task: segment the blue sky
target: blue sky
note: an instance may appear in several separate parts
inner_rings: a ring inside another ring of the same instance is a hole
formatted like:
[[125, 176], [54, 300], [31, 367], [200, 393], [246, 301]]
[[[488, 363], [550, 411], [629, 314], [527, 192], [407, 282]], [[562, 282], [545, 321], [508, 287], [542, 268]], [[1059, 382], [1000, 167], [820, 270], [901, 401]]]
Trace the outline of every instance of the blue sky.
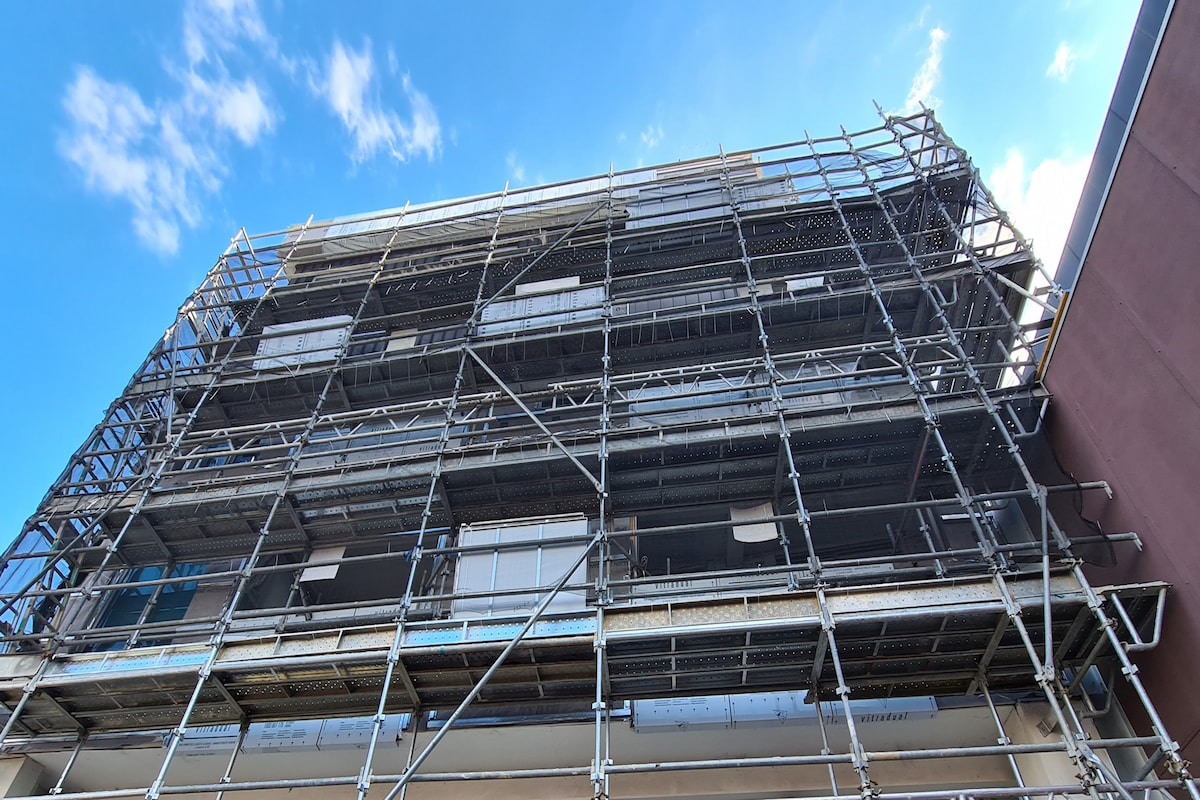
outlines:
[[0, 207], [7, 229], [0, 365], [8, 381], [0, 397], [0, 539], [12, 537], [237, 229], [260, 233], [316, 219], [540, 183], [713, 153], [759, 146], [877, 125], [872, 99], [893, 111], [932, 105], [1048, 264], [1056, 263], [1137, 13], [1136, 1], [1032, 0], [1027, 2], [559, 3], [333, 3], [236, 0], [11, 5], [0, 36], [0, 155]]

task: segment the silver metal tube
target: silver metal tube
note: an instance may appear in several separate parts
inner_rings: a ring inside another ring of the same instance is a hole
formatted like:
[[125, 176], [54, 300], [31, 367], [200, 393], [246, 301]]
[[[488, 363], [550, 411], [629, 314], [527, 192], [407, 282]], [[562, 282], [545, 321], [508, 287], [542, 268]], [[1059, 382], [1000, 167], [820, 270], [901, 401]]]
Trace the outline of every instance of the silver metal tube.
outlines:
[[1115, 791], [1125, 800], [1135, 800], [1123, 784], [1119, 776], [1084, 743], [1082, 747], [1085, 753], [1104, 776]]
[[558, 448], [584, 476], [588, 478], [598, 490], [602, 489], [598, 479], [579, 460], [570, 450], [507, 385], [470, 346], [463, 348], [488, 375], [530, 419]]
[[[817, 698], [815, 702], [818, 725], [822, 743], [821, 756], [831, 756], [833, 751], [830, 746], [824, 716], [824, 710], [820, 696], [820, 684], [815, 682], [814, 687]], [[827, 765], [831, 789], [835, 795], [841, 793], [838, 787], [833, 761]]]
[[597, 630], [594, 644], [596, 669], [594, 710], [595, 714], [595, 744], [591, 776], [594, 798], [603, 797], [606, 778], [606, 768], [602, 751], [603, 739], [603, 725], [606, 709], [603, 697], [603, 681], [605, 661], [605, 651], [603, 623], [603, 606], [597, 609]]
[[477, 319], [480, 312], [508, 290], [518, 283], [520, 279], [551, 253], [555, 251], [560, 244], [571, 237], [577, 230], [606, 205], [602, 203], [593, 208], [529, 264], [523, 268], [509, 281], [489, 298], [481, 304], [477, 305], [473, 318]]
[[[249, 571], [253, 575], [303, 570], [311, 566], [376, 562], [411, 557], [411, 549], [364, 556], [355, 556], [302, 563], [258, 566]], [[979, 553], [977, 547], [928, 552], [924, 551], [876, 557], [827, 560], [823, 563], [830, 567], [944, 558]], [[919, 509], [960, 504], [957, 499], [941, 499], [888, 505], [817, 510], [809, 512], [813, 519], [859, 515], [895, 510]], [[474, 545], [461, 545], [421, 549], [425, 555], [448, 554], [535, 549], [545, 543], [516, 541]], [[97, 594], [119, 590], [185, 583], [198, 580], [196, 576], [174, 576], [176, 577], [124, 582], [95, 587], [92, 593]], [[720, 521], [639, 529], [637, 535], [642, 537], [727, 528], [730, 521]], [[244, 610], [235, 613], [235, 619], [269, 616], [292, 609], [303, 611], [348, 608], [355, 604], [346, 603]], [[1119, 533], [1073, 538], [1071, 543], [1095, 543], [1115, 541], [1137, 541], [1136, 533]], [[983, 502], [1026, 497], [1025, 490], [971, 495], [974, 501]], [[999, 545], [998, 550], [1013, 552], [1040, 549], [1040, 544], [1032, 541]], [[28, 597], [82, 594], [79, 588], [28, 591]], [[795, 514], [781, 514], [746, 520], [746, 524], [780, 522], [794, 520]], [[226, 570], [203, 575], [204, 581], [236, 577], [246, 570]], [[576, 544], [590, 541], [590, 536], [555, 539], [556, 544]], [[1077, 490], [1074, 484], [1060, 487], [1047, 487], [1048, 492]], [[130, 630], [133, 625], [104, 627], [109, 631]], [[181, 623], [147, 623], [141, 627]], [[217, 617], [204, 617], [199, 621], [214, 621]], [[443, 528], [429, 528], [430, 532], [448, 530]], [[19, 637], [6, 637], [0, 640], [18, 640]]]
[[1081, 784], [1095, 800], [1098, 800], [1098, 790], [1094, 787], [1097, 782], [1089, 762], [1084, 756], [1054, 691], [1055, 674], [1045, 672], [1032, 640], [1021, 616], [1020, 609], [1013, 600], [1003, 576], [998, 572], [994, 576], [994, 581], [1003, 594], [1009, 610], [1009, 616], [1021, 639], [1031, 663], [1035, 668], [1035, 678], [1040, 685], [1057, 722], [1062, 740], [1066, 745], [1068, 755], [1078, 768]]
[[611, 596], [610, 579], [612, 547], [608, 537], [610, 524], [609, 465], [608, 440], [611, 421], [611, 384], [612, 278], [613, 180], [611, 161], [606, 196], [604, 301], [602, 312], [604, 325], [601, 382], [601, 394], [598, 505], [599, 534], [601, 538], [597, 579], [596, 682], [595, 706], [596, 710], [595, 750], [592, 768], [593, 800], [608, 800], [610, 779], [606, 769], [611, 763], [611, 710], [605, 700], [605, 670], [607, 662], [607, 650], [604, 621], [604, 609]]
[[[199, 671], [197, 681], [185, 708], [179, 725], [175, 728], [157, 776], [146, 793], [146, 800], [157, 800], [167, 773], [180, 744], [185, 737], [192, 714], [219, 654], [224, 637], [232, 622], [232, 618], [252, 575], [244, 570], [235, 581], [231, 597], [212, 637], [210, 654]], [[245, 564], [250, 570], [256, 565], [275, 518], [286, 497], [304, 448], [309, 441], [350, 345], [351, 338], [348, 334], [341, 343], [308, 423], [294, 445], [292, 456], [284, 475], [283, 484], [277, 493], [257, 536], [254, 547]], [[348, 331], [352, 331], [364, 312], [373, 290], [384, 268], [384, 263], [400, 230], [400, 222], [405, 214], [401, 211], [384, 252], [351, 320]], [[233, 354], [232, 349], [226, 358]]]
[[[1168, 737], [1154, 706], [1137, 675], [1137, 668], [1131, 663], [1100, 604], [1078, 565], [1079, 561], [1074, 561], [1073, 569], [1089, 598], [1089, 606], [1104, 634], [1111, 642], [1128, 681], [1138, 695], [1165, 750], [1168, 754], [1181, 785], [1193, 800], [1200, 800], [1200, 793], [1184, 762], [1177, 752], [1178, 746]], [[1027, 469], [1018, 447], [1002, 422], [997, 417], [997, 428], [1013, 455], [1015, 463], [1021, 470], [1027, 486], [1032, 494], [1037, 498], [1037, 485]], [[897, 132], [895, 119], [884, 117], [885, 126], [891, 131], [898, 146], [903, 149], [922, 180], [929, 185], [924, 172], [908, 150], [902, 136]], [[1069, 543], [1052, 518], [1048, 516], [1048, 521], [1061, 547], [1065, 548], [1070, 556]], [[994, 406], [985, 391], [980, 395], [989, 412], [994, 411]], [[937, 133], [954, 147], [936, 122], [929, 117]], [[968, 246], [967, 250], [981, 274], [986, 274]], [[1052, 706], [1057, 710], [1057, 703], [1047, 685], [1046, 690]], [[938, 200], [938, 209], [949, 221], [949, 214]], [[1018, 623], [1018, 628], [1025, 638], [1024, 626]], [[1087, 764], [1079, 763], [1081, 771], [1088, 769]]]
[[[237, 757], [240, 752], [243, 743], [248, 729], [248, 724], [244, 723], [239, 726], [239, 731], [220, 783], [225, 784], [231, 783], [232, 773]], [[213, 800], [224, 800], [225, 791], [221, 789]]]
[[[970, 797], [1000, 800], [1004, 798], [1019, 798], [1026, 795], [1079, 794], [1078, 784], [1056, 784], [1024, 787], [973, 787], [969, 789], [951, 789], [922, 792], [886, 792], [887, 800], [957, 800], [967, 793]], [[220, 784], [195, 784], [163, 787], [162, 793], [166, 795], [196, 794], [220, 791], [232, 792], [277, 789], [320, 788], [355, 785], [357, 776], [340, 776], [330, 778], [296, 779]], [[66, 793], [56, 796], [61, 800], [107, 800], [114, 798], [139, 797], [145, 789], [121, 789]], [[1151, 781], [1125, 782], [1125, 788], [1134, 791], [1177, 788], [1178, 782], [1158, 780]], [[860, 800], [860, 795], [827, 795], [823, 796], [794, 796], [777, 800]], [[587, 767], [580, 767], [565, 775], [554, 774], [529, 777], [566, 777], [587, 773]], [[45, 794], [10, 798], [10, 800], [43, 800]], [[402, 776], [377, 775], [377, 781], [393, 780]], [[1096, 787], [1102, 791], [1115, 790], [1110, 785], [1100, 784]]]
[[[1037, 679], [1058, 721], [1070, 755], [1094, 800], [1099, 800], [1096, 790], [1089, 785], [1096, 782], [1091, 767], [1071, 738], [1068, 725], [1051, 684], [1055, 675], [1037, 655], [1020, 616], [1020, 609], [1013, 604], [1002, 576], [997, 570], [995, 580], [1003, 595], [1011, 617], [1019, 632], [1037, 672]], [[1007, 429], [943, 308], [935, 302], [931, 310], [969, 375], [969, 380], [997, 430], [1008, 446], [1015, 465], [1021, 473], [1033, 498], [1041, 501], [1042, 512], [1046, 514], [1044, 497], [1021, 457], [1019, 449]], [[911, 273], [922, 286], [928, 297], [932, 298], [935, 287], [930, 285], [905, 242], [860, 155], [854, 149], [848, 135], [843, 131], [843, 137], [873, 198], [882, 210], [886, 224], [905, 255]], [[997, 543], [982, 513], [969, 500], [952, 456], [927, 406], [922, 406], [926, 409], [928, 423], [943, 454], [943, 460], [962, 498], [963, 505], [982, 544], [986, 541], [994, 549]], [[887, 309], [879, 293], [851, 228], [843, 213], [834, 188], [826, 176], [825, 181], [837, 212], [868, 284], [873, 287], [873, 294], [893, 339], [895, 334]], [[1051, 626], [1046, 624], [1046, 657], [1052, 659]], [[924, 403], [919, 378], [913, 373], [919, 402]], [[899, 356], [908, 365], [906, 350], [897, 342], [896, 348]], [[996, 553], [998, 564], [1002, 569], [1007, 566], [1003, 553]], [[1044, 584], [1048, 592], [1049, 569], [1047, 565]], [[809, 145], [820, 168], [820, 155]], [[1048, 615], [1050, 606], [1046, 603], [1045, 610]], [[1048, 556], [1048, 544], [1044, 549]]]
[[63, 768], [57, 781], [53, 787], [49, 790], [48, 794], [53, 795], [58, 795], [62, 793], [63, 786], [83, 747], [87, 739], [87, 734], [83, 732], [80, 736], [77, 743]]
[[[417, 570], [424, 553], [422, 549], [432, 515], [432, 508], [445, 458], [445, 454], [459, 399], [469, 350], [465, 348], [460, 358], [450, 400], [447, 404], [437, 446], [437, 457], [431, 474], [415, 550], [417, 555], [409, 572], [400, 615], [388, 654], [386, 672], [375, 716], [364, 765], [358, 787], [358, 800], [365, 800], [370, 787], [372, 768], [379, 734], [383, 724], [386, 702], [393, 675], [400, 660], [400, 653], [408, 612], [412, 605]], [[479, 318], [485, 285], [495, 249], [508, 188], [507, 182], [501, 197], [480, 278], [471, 322]], [[407, 689], [413, 697], [414, 705], [419, 706], [420, 700], [409, 680]], [[414, 724], [414, 744], [417, 728]]]
[[[849, 754], [708, 759], [685, 761], [632, 763], [612, 766], [608, 771], [614, 774], [633, 774], [720, 769], [735, 769], [822, 765], [852, 762]], [[868, 752], [871, 761], [901, 761], [1015, 754], [1042, 754], [1062, 751], [1065, 747], [1060, 741], [1039, 744]], [[269, 789], [313, 788], [354, 785], [357, 776], [334, 776], [328, 778], [249, 781], [194, 785], [169, 785], [162, 787], [162, 794], [168, 795], [217, 791], [247, 791]], [[413, 775], [411, 783], [528, 779], [587, 776], [591, 770], [588, 766], [573, 767], [432, 773]], [[1094, 749], [1141, 746], [1156, 741], [1155, 737], [1132, 737], [1121, 739], [1105, 739], [1088, 742]], [[128, 797], [145, 791], [139, 788], [109, 792], [84, 792], [61, 795], [65, 798]], [[373, 775], [375, 781], [398, 780], [401, 775]], [[1012, 789], [1014, 798], [1023, 796]], [[1159, 784], [1174, 785], [1169, 780]]]
[[1038, 503], [1040, 511], [1042, 559], [1043, 595], [1044, 656], [1041, 670], [1048, 674], [1054, 674], [1053, 620], [1051, 610], [1051, 590], [1050, 585], [1051, 575], [1049, 536], [1048, 507], [1046, 494], [1043, 489], [1039, 489]]
[[1133, 781], [1139, 781], [1146, 779], [1154, 770], [1165, 754], [1165, 752], [1160, 745], [1146, 761], [1134, 776]]
[[[998, 744], [1005, 746], [1013, 744], [1005, 730], [990, 692], [985, 675], [981, 674], [978, 682], [986, 701], [992, 719], [998, 734]], [[1006, 753], [1005, 755], [1018, 786], [1025, 786], [1021, 771], [1013, 753]], [[1021, 800], [1030, 800], [1029, 796], [1024, 796]]]
[[[418, 738], [420, 727], [418, 714], [412, 714], [411, 719], [413, 729], [405, 764], [406, 769], [412, 764], [415, 757]], [[405, 800], [407, 792], [407, 785], [401, 791], [398, 800]]]
[[1083, 577], [1082, 569], [1077, 562], [1071, 570], [1080, 578], [1083, 588], [1089, 595], [1089, 606], [1092, 610], [1103, 633], [1111, 643], [1114, 651], [1122, 666], [1122, 673], [1141, 701], [1151, 723], [1151, 727], [1159, 738], [1160, 744], [1172, 764], [1172, 772], [1179, 776], [1179, 783], [1193, 800], [1200, 800], [1200, 792], [1188, 768], [1188, 764], [1180, 755], [1178, 745], [1170, 739], [1155, 706], [1138, 676], [1138, 668], [1131, 662], [1097, 596]]
[[[775, 412], [781, 449], [786, 457], [788, 470], [787, 475], [798, 508], [794, 517], [803, 536], [808, 557], [808, 567], [816, 578], [820, 580], [822, 565], [815, 548], [811, 532], [810, 519], [798, 481], [799, 476], [790, 442], [790, 432], [784, 414], [783, 398], [779, 386], [779, 376], [773, 359], [758, 297], [751, 261], [742, 226], [739, 204], [731, 183], [727, 158], [722, 147], [720, 151], [721, 163], [721, 179], [724, 193], [728, 203], [736, 232], [741, 261], [744, 271], [748, 296], [758, 335], [758, 343], [762, 350], [762, 355], [771, 393], [771, 404]], [[777, 532], [785, 563], [790, 567], [792, 562], [788, 539], [781, 525]], [[795, 586], [797, 582], [795, 576], [789, 572], [789, 585]]]
[[[15, 725], [16, 725], [30, 698], [34, 692], [34, 689], [27, 685], [23, 691], [16, 705], [11, 712], [2, 729], [0, 729], [0, 745], [5, 741]], [[33, 683], [36, 677], [30, 680]]]
[[1136, 627], [1130, 618], [1119, 596], [1115, 593], [1110, 593], [1109, 597], [1120, 618], [1130, 633], [1133, 642], [1125, 646], [1126, 652], [1136, 652], [1152, 649], [1157, 646], [1161, 638], [1167, 588], [1165, 587], [1159, 590], [1156, 608], [1153, 635], [1149, 641], [1143, 641]]

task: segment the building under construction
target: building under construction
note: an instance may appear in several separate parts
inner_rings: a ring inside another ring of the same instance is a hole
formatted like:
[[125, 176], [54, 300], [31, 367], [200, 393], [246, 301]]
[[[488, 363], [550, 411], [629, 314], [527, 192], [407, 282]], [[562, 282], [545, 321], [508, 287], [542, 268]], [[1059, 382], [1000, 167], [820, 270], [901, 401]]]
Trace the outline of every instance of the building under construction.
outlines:
[[[1130, 657], [1158, 643], [1166, 584], [1090, 585], [1083, 562], [1135, 551], [1136, 533], [1098, 531], [1073, 511], [1081, 496], [1108, 488], [1065, 478], [1045, 445], [1041, 423], [1050, 402], [1037, 370], [1053, 317], [1061, 297], [966, 159], [927, 113], [864, 131], [545, 186], [301, 225], [259, 236], [239, 232], [3, 557], [0, 782], [9, 796], [156, 797], [659, 798], [1124, 798], [1200, 796]], [[1153, 729], [1135, 736], [1113, 695], [1119, 683], [1143, 706]]]

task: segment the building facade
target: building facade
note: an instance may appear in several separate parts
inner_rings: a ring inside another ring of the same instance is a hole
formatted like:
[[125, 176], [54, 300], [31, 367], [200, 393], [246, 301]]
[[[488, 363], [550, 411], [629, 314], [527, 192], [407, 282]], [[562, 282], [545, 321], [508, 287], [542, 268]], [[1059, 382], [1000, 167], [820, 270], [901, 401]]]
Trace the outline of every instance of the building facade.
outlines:
[[[1162, 712], [1188, 759], [1200, 759], [1200, 700], [1190, 688], [1191, 661], [1200, 655], [1200, 585], [1193, 576], [1200, 567], [1200, 543], [1191, 528], [1200, 511], [1200, 497], [1194, 489], [1200, 450], [1200, 331], [1195, 310], [1200, 302], [1200, 274], [1192, 248], [1193, 230], [1200, 215], [1200, 64], [1193, 45], [1200, 33], [1200, 5], [1162, 0], [1143, 5], [1059, 272], [1061, 282], [1071, 293], [1044, 374], [1044, 383], [1058, 400], [1047, 426], [1065, 468], [1081, 479], [1103, 474], [1114, 490], [1112, 501], [1088, 504], [1083, 511], [1103, 530], [1136, 530], [1145, 542], [1144, 555], [1099, 565], [1092, 577], [1103, 582], [1139, 581], [1152, 574], [1174, 586], [1162, 634], [1171, 647], [1158, 648], [1139, 661], [1143, 677], [1154, 696], [1175, 698]], [[1130, 713], [1142, 727], [1149, 722]]]
[[[1185, 764], [1143, 690], [1131, 656], [1156, 644], [1167, 584], [1150, 581], [1093, 587], [1081, 567], [1096, 546], [1131, 549], [1136, 533], [1095, 532], [1069, 511], [1050, 513], [1050, 499], [1105, 492], [1106, 483], [1066, 480], [1051, 468], [1041, 424], [1051, 400], [1033, 372], [1049, 326], [1019, 322], [1026, 303], [1057, 304], [1057, 290], [1030, 291], [1040, 267], [959, 150], [929, 114], [864, 131], [547, 186], [302, 225], [256, 237], [240, 231], [57, 482], [3, 559], [0, 676], [8, 796], [130, 797], [191, 796], [635, 798], [1122, 796], [1172, 790], [1198, 796]], [[1130, 734], [1111, 689], [1127, 681], [1155, 724], [1149, 735]]]

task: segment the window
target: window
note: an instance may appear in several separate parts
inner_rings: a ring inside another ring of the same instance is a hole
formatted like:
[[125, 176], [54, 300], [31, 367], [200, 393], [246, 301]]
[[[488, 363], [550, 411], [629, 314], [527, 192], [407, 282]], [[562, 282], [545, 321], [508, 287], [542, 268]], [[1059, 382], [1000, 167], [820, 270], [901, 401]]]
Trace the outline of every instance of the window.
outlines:
[[[157, 588], [153, 585], [121, 589], [111, 593], [95, 627], [117, 627], [137, 624]], [[195, 595], [199, 584], [197, 580], [189, 580], [164, 585], [153, 608], [144, 622], [156, 622], [177, 621], [183, 619]], [[160, 566], [148, 566], [128, 570], [118, 579], [122, 584], [154, 580], [164, 577], [199, 577], [209, 571], [209, 563], [191, 563], [176, 566], [169, 575], [164, 576], [164, 568]], [[144, 640], [141, 644], [151, 644]]]

